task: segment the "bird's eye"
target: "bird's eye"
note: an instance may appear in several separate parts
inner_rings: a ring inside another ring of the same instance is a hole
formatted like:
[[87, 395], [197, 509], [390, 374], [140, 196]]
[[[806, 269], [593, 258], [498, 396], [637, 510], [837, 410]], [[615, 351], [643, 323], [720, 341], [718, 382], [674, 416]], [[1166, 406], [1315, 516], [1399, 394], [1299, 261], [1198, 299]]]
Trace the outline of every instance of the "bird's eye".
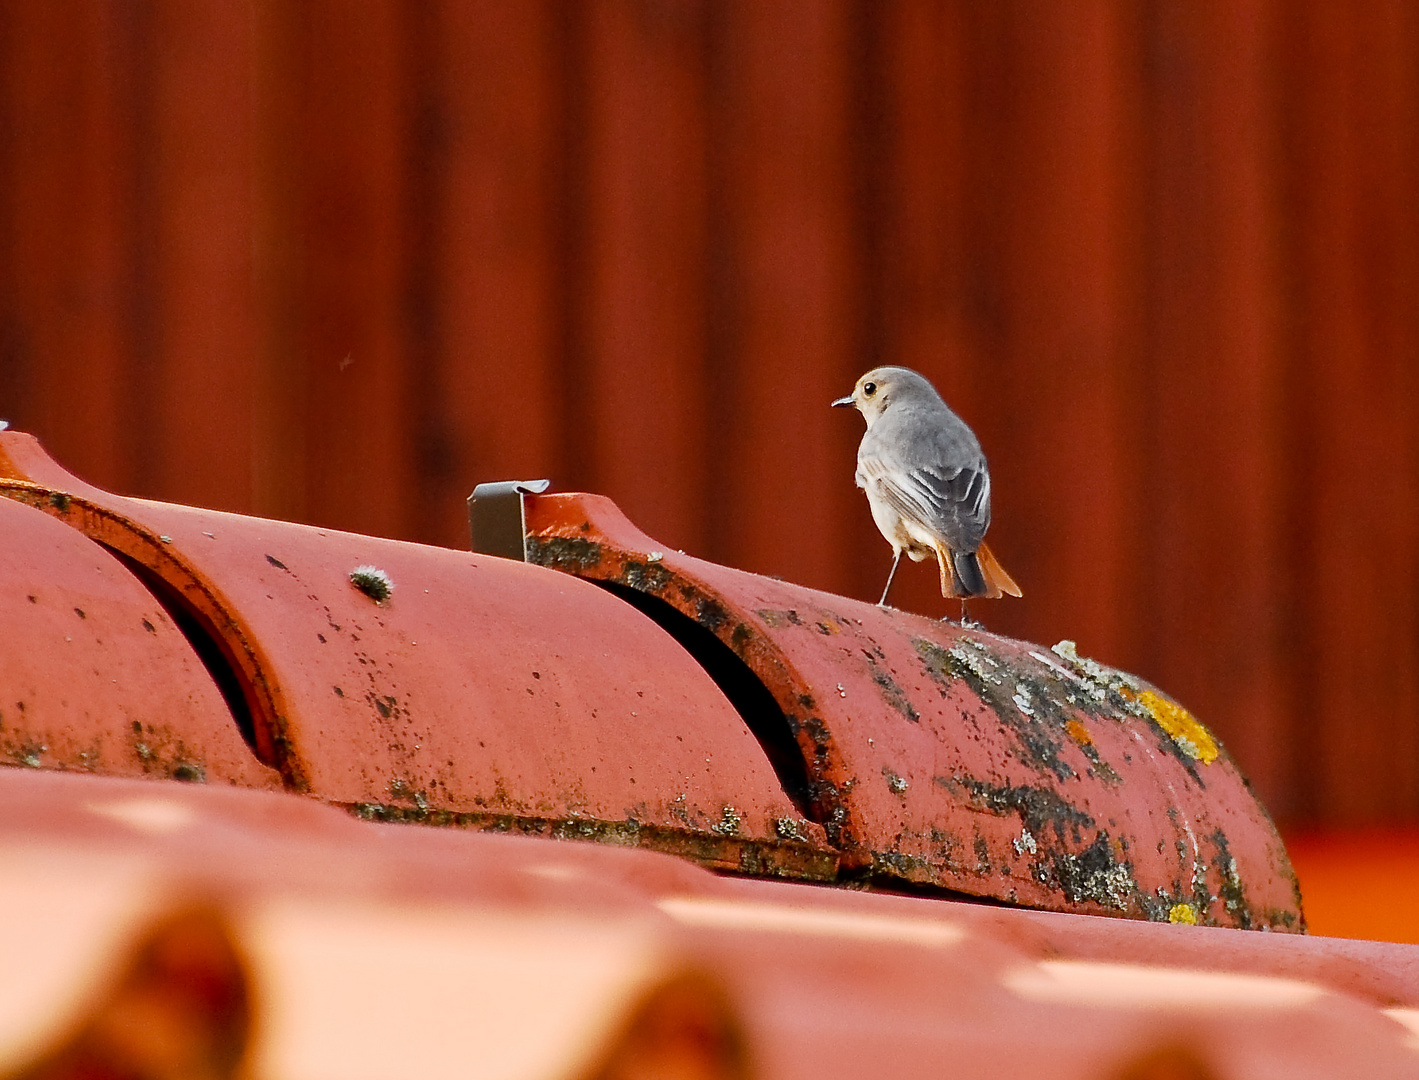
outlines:
[[863, 395], [869, 397], [876, 393], [877, 387], [875, 383], [869, 382], [863, 385]]

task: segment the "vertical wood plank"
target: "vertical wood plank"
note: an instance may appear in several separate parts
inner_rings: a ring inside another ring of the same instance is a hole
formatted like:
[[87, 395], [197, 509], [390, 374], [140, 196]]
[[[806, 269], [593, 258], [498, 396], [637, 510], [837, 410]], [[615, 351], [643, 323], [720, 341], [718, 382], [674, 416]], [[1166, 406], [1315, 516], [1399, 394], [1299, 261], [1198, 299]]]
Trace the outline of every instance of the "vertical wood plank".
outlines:
[[849, 96], [853, 22], [849, 5], [733, 3], [724, 13], [724, 39], [732, 54], [722, 59], [727, 159], [725, 205], [733, 279], [730, 309], [724, 313], [734, 350], [720, 390], [733, 405], [712, 454], [727, 476], [716, 534], [716, 552], [729, 563], [817, 587], [830, 587], [848, 578], [845, 530], [861, 496], [852, 486], [853, 448], [859, 435], [828, 403], [850, 388], [861, 364], [854, 189]]
[[558, 184], [560, 134], [557, 18], [551, 3], [451, 2], [436, 5], [434, 54], [440, 181], [436, 206], [433, 282], [438, 349], [418, 409], [438, 460], [422, 481], [424, 509], [416, 526], [423, 540], [466, 547], [468, 526], [464, 500], [474, 484], [487, 480], [549, 477], [565, 489], [559, 430], [565, 418], [560, 362]]
[[596, 447], [594, 481], [651, 534], [676, 548], [704, 549], [708, 511], [701, 496], [713, 449], [705, 419], [705, 334], [707, 93], [701, 4], [689, 2], [647, 4], [632, 0], [610, 0], [588, 6], [584, 23], [587, 89], [585, 150], [588, 162], [585, 215], [586, 276], [576, 291], [588, 365], [585, 384], [590, 393], [578, 417], [586, 426], [576, 434]]
[[1149, 184], [1148, 341], [1149, 399], [1147, 512], [1142, 525], [1151, 548], [1146, 607], [1138, 613], [1147, 675], [1169, 688], [1215, 728], [1279, 813], [1290, 809], [1284, 795], [1292, 751], [1285, 737], [1284, 630], [1281, 622], [1286, 588], [1283, 463], [1277, 449], [1283, 426], [1281, 306], [1275, 97], [1271, 81], [1273, 8], [1267, 0], [1244, 3], [1156, 7], [1150, 26], [1150, 127], [1154, 133]]
[[251, 478], [255, 514], [287, 520], [311, 521], [309, 443], [306, 428], [310, 387], [303, 335], [306, 307], [306, 237], [303, 221], [303, 198], [307, 169], [307, 149], [303, 134], [307, 70], [310, 60], [308, 9], [276, 0], [251, 0], [252, 47], [251, 90], [255, 128], [253, 139], [252, 220], [253, 294], [255, 306], [252, 359], [253, 407]]
[[56, 457], [97, 484], [123, 491], [138, 490], [133, 434], [134, 417], [128, 415], [127, 368], [131, 344], [128, 297], [133, 270], [127, 230], [132, 173], [131, 105], [119, 7], [18, 4], [5, 7], [0, 40], [4, 147], [0, 151], [3, 293], [0, 299], [0, 416], [40, 436]]
[[1300, 383], [1294, 515], [1304, 587], [1298, 606], [1305, 628], [1302, 678], [1307, 680], [1309, 713], [1300, 720], [1314, 725], [1305, 798], [1316, 817], [1341, 824], [1419, 814], [1419, 771], [1416, 767], [1416, 605], [1415, 552], [1419, 534], [1415, 503], [1416, 368], [1413, 184], [1416, 180], [1412, 136], [1403, 133], [1414, 117], [1414, 36], [1411, 16], [1401, 4], [1348, 9], [1309, 4], [1295, 28], [1290, 74], [1295, 209], [1304, 225], [1294, 236], [1299, 281], [1294, 298]]
[[299, 146], [291, 148], [302, 160], [300, 224], [303, 234], [304, 311], [293, 360], [306, 368], [307, 507], [310, 519], [341, 528], [387, 536], [409, 536], [417, 510], [409, 414], [405, 293], [407, 268], [406, 197], [408, 139], [403, 7], [388, 0], [320, 1], [309, 5], [308, 58], [296, 87], [303, 109]]
[[150, 20], [152, 73], [144, 82], [152, 96], [151, 196], [141, 228], [150, 237], [154, 320], [151, 384], [157, 429], [147, 493], [169, 501], [196, 503], [237, 512], [251, 512], [252, 408], [251, 355], [254, 344], [251, 244], [252, 103], [249, 95], [251, 56], [249, 12], [237, 5], [194, 5], [178, 0], [154, 3]]
[[1000, 601], [981, 614], [994, 629], [1046, 642], [1074, 637], [1086, 651], [1122, 664], [1134, 663], [1131, 608], [1139, 585], [1140, 445], [1138, 340], [1139, 222], [1136, 30], [1130, 5], [1039, 3], [972, 9], [971, 170], [967, 191], [971, 318], [981, 360], [964, 389], [971, 421], [991, 459], [995, 510], [990, 545], [1024, 588], [1025, 602]]

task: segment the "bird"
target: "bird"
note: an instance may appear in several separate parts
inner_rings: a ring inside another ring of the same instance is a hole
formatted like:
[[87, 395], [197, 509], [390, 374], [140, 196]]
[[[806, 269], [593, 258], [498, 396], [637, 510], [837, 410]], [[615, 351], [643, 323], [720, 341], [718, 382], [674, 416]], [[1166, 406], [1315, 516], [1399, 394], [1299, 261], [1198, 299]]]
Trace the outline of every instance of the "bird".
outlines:
[[857, 407], [867, 425], [857, 453], [856, 485], [864, 490], [874, 522], [895, 551], [893, 561], [879, 605], [885, 607], [903, 552], [916, 562], [934, 556], [939, 564], [942, 596], [961, 598], [961, 625], [970, 625], [965, 600], [975, 597], [1022, 596], [1021, 590], [983, 541], [991, 520], [991, 483], [986, 460], [975, 434], [945, 403], [933, 385], [921, 374], [903, 367], [876, 367], [859, 378], [852, 393], [831, 403], [833, 407]]

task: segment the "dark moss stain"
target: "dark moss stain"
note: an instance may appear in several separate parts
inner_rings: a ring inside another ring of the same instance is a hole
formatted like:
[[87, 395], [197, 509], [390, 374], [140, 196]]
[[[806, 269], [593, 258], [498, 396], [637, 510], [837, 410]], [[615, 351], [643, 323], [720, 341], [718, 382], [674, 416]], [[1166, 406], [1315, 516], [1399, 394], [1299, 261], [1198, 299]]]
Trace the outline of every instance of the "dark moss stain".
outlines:
[[840, 846], [845, 842], [842, 830], [846, 820], [846, 813], [843, 803], [844, 792], [850, 785], [845, 784], [842, 790], [827, 777], [830, 748], [832, 744], [832, 737], [821, 717], [810, 714], [803, 716], [785, 712], [785, 720], [805, 760], [807, 787], [806, 796], [810, 817], [824, 825], [830, 843]]
[[[1139, 721], [1146, 724], [1155, 737], [1157, 746], [1161, 753], [1174, 759], [1186, 770], [1192, 780], [1202, 789], [1206, 790], [1206, 783], [1198, 767], [1198, 762], [1179, 746], [1169, 733], [1158, 724], [1151, 715], [1138, 716]], [[1137, 717], [1137, 711], [1130, 714]]]
[[929, 677], [937, 684], [940, 695], [944, 698], [950, 696], [953, 682], [958, 680], [966, 683], [984, 701], [989, 691], [989, 684], [977, 669], [952, 651], [932, 641], [921, 638], [913, 638], [912, 643], [918, 654]]
[[585, 573], [599, 566], [603, 557], [603, 547], [600, 543], [579, 537], [559, 537], [529, 536], [525, 539], [528, 561], [542, 566], [575, 574]]
[[43, 758], [48, 751], [48, 746], [32, 740], [24, 740], [13, 746], [7, 748], [7, 752], [17, 765], [25, 767], [38, 769], [44, 766]]
[[[132, 736], [129, 742], [129, 749], [141, 764], [144, 775], [165, 777], [189, 783], [207, 783], [207, 772], [201, 758], [187, 747], [183, 739], [161, 724], [147, 723], [135, 720], [131, 724]], [[98, 744], [88, 750], [80, 753], [80, 767], [92, 769], [100, 756]]]
[[1014, 672], [1014, 678], [989, 701], [1000, 720], [1015, 735], [1037, 769], [1049, 769], [1059, 781], [1074, 777], [1074, 769], [1059, 756], [1066, 742], [1073, 746], [1065, 731], [1068, 716], [1061, 706], [1057, 689], [1026, 672]]
[[1058, 887], [1071, 903], [1090, 902], [1123, 911], [1136, 899], [1138, 891], [1133, 876], [1131, 863], [1117, 860], [1108, 833], [1102, 831], [1087, 848], [1078, 854], [1062, 851], [1050, 851], [1047, 862], [1042, 860], [1032, 867], [1041, 883]]
[[622, 822], [590, 818], [559, 818], [453, 811], [423, 806], [404, 806], [363, 802], [346, 805], [348, 812], [363, 820], [465, 828], [491, 832], [652, 849], [674, 854], [715, 869], [752, 876], [827, 882], [837, 879], [838, 853], [791, 840], [761, 841], [646, 824], [632, 815]]
[[755, 614], [768, 626], [772, 628], [779, 628], [785, 626], [800, 626], [804, 624], [795, 609], [775, 609], [767, 608], [755, 610]]
[[753, 639], [753, 634], [749, 627], [743, 623], [737, 623], [730, 636], [729, 646], [741, 657], [747, 651]]
[[1073, 745], [1066, 732], [1066, 725], [1073, 715], [1066, 708], [1063, 688], [1020, 665], [1012, 664], [963, 642], [949, 650], [926, 639], [917, 638], [912, 640], [927, 674], [938, 686], [943, 697], [950, 695], [953, 681], [963, 681], [1017, 739], [1027, 763], [1040, 771], [1048, 771], [1061, 781], [1075, 776], [1074, 770], [1060, 755], [1066, 742]]
[[627, 560], [618, 579], [621, 583], [640, 591], [658, 594], [664, 591], [672, 579], [672, 574], [661, 564]]
[[695, 619], [698, 623], [716, 634], [729, 619], [729, 615], [725, 608], [715, 600], [705, 597], [699, 597], [696, 602]]
[[391, 799], [397, 802], [412, 804], [418, 811], [427, 811], [429, 807], [427, 793], [424, 789], [416, 787], [411, 781], [400, 778], [394, 778], [389, 781], [388, 788]]
[[890, 791], [895, 794], [900, 796], [905, 794], [909, 788], [909, 784], [907, 780], [889, 767], [884, 765], [881, 770]]
[[1083, 843], [1082, 830], [1094, 828], [1095, 821], [1090, 815], [1072, 805], [1051, 789], [1024, 785], [1012, 786], [999, 786], [967, 777], [961, 778], [936, 777], [934, 782], [950, 791], [965, 790], [972, 806], [998, 816], [1014, 813], [1018, 814], [1024, 827], [1038, 839], [1043, 839], [1042, 834], [1047, 827], [1051, 828], [1060, 842]]
[[919, 723], [920, 717], [905, 693], [888, 672], [878, 661], [877, 657], [867, 650], [863, 650], [866, 657], [872, 679], [882, 696], [890, 706], [910, 722]]
[[1082, 742], [1075, 740], [1081, 751], [1089, 762], [1093, 773], [1103, 782], [1110, 785], [1118, 785], [1123, 782], [1122, 778], [1101, 756], [1092, 741]]
[[921, 856], [905, 854], [897, 851], [877, 852], [872, 853], [869, 873], [873, 876], [884, 876], [919, 882], [934, 882], [937, 875], [929, 860]]
[[961, 860], [962, 850], [962, 843], [959, 837], [932, 824], [927, 831], [927, 836], [935, 851], [937, 864], [948, 872], [957, 873], [965, 869]]
[[377, 604], [382, 605], [389, 601], [393, 592], [393, 584], [384, 572], [374, 568], [359, 567], [349, 573], [349, 581], [357, 590]]
[[1217, 850], [1210, 863], [1220, 878], [1218, 893], [1226, 910], [1241, 929], [1251, 929], [1253, 920], [1246, 898], [1244, 885], [1240, 877], [1235, 859], [1230, 852], [1227, 837], [1220, 827], [1206, 838]]
[[831, 732], [821, 717], [812, 714], [802, 717], [786, 712], [785, 718], [792, 732], [802, 747], [805, 738], [810, 745], [815, 764], [821, 766], [826, 764], [829, 748], [833, 742]]
[[994, 710], [998, 718], [1017, 738], [1028, 757], [1029, 763], [1039, 770], [1049, 770], [1058, 780], [1067, 780], [1074, 775], [1073, 769], [1059, 757], [1060, 744], [1057, 739], [1052, 738], [1047, 728], [1037, 720], [1025, 717], [1007, 707], [999, 707]]
[[977, 860], [976, 873], [983, 875], [991, 874], [992, 867], [989, 846], [983, 835], [977, 833], [974, 838], [973, 845], [973, 851]]
[[52, 492], [48, 497], [51, 506], [61, 514], [68, 512], [72, 500], [68, 494], [60, 492]]
[[388, 720], [395, 716], [400, 710], [398, 699], [391, 695], [378, 695], [371, 690], [364, 696], [372, 704], [382, 719]]

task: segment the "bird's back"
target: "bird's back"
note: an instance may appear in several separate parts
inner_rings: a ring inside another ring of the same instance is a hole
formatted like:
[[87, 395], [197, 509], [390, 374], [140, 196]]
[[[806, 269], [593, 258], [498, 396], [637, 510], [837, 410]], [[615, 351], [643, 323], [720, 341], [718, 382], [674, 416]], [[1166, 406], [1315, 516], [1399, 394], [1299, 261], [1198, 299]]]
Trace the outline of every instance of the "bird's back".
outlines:
[[989, 475], [983, 452], [973, 432], [926, 383], [927, 393], [913, 393], [892, 404], [865, 433], [858, 451], [859, 481], [872, 495], [886, 500], [899, 515], [920, 524], [955, 550], [974, 551], [984, 537], [990, 522]]

